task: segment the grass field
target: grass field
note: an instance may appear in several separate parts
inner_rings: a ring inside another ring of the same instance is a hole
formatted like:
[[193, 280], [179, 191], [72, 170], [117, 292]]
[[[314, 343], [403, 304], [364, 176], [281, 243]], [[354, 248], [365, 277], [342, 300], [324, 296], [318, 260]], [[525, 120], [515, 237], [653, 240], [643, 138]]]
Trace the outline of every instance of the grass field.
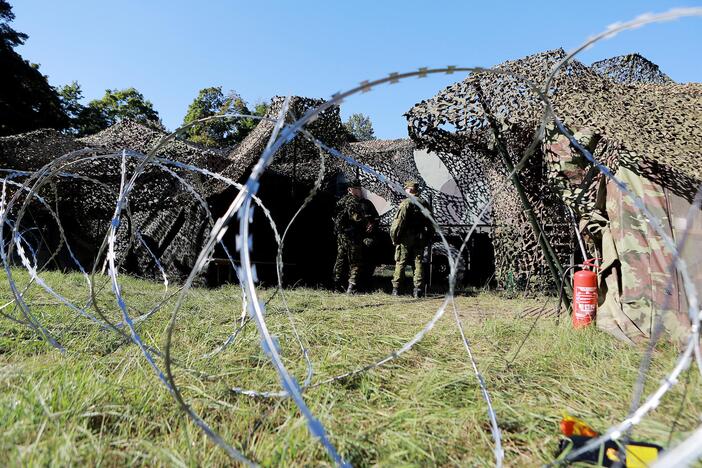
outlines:
[[[215, 466], [231, 465], [229, 459], [183, 414], [136, 347], [80, 318], [35, 285], [26, 294], [34, 314], [69, 350], [63, 355], [38, 339], [33, 331], [0, 317], [0, 466], [120, 465]], [[507, 466], [535, 466], [551, 460], [558, 441], [558, 422], [564, 409], [603, 430], [626, 416], [642, 350], [620, 343], [595, 329], [573, 331], [565, 319], [558, 327], [553, 319], [541, 319], [512, 364], [507, 365], [534, 320], [517, 317], [525, 308], [540, 306], [549, 298], [509, 299], [490, 292], [457, 299], [460, 317], [492, 397], [503, 438]], [[406, 465], [479, 466], [493, 464], [493, 447], [485, 405], [450, 309], [425, 339], [398, 360], [358, 376], [307, 390], [304, 397], [315, 415], [322, 421], [340, 453], [355, 466]], [[177, 381], [188, 403], [232, 445], [260, 465], [331, 465], [321, 445], [310, 437], [304, 421], [292, 401], [246, 397], [229, 391], [231, 387], [277, 391], [277, 377], [260, 348], [255, 326], [246, 327], [231, 347], [209, 359], [201, 358], [219, 345], [236, 327], [241, 308], [238, 287], [228, 286], [213, 290], [194, 289], [180, 313], [172, 351], [182, 367], [176, 368]], [[291, 310], [314, 365], [316, 382], [383, 358], [411, 338], [433, 315], [441, 299], [394, 298], [383, 294], [348, 296], [318, 290], [298, 289], [287, 292]], [[677, 421], [673, 443], [697, 426], [702, 399], [698, 376], [692, 375], [683, 400], [684, 378], [633, 434], [637, 438], [667, 445], [673, 421]], [[305, 365], [278, 297], [270, 302], [268, 324], [280, 339], [287, 366], [302, 381]], [[149, 309], [163, 297], [162, 285], [124, 277], [124, 293], [134, 316]], [[45, 273], [46, 282], [76, 303], [85, 303], [87, 292], [83, 278], [77, 274]], [[138, 327], [146, 343], [161, 349], [171, 308], [167, 306]], [[656, 352], [647, 390], [655, 387], [671, 367], [678, 350], [663, 344]], [[99, 305], [116, 318], [117, 308], [108, 286], [100, 294]], [[7, 280], [0, 281], [1, 306], [11, 298]], [[19, 286], [27, 283], [26, 274], [16, 271]], [[187, 368], [210, 374], [210, 378], [199, 377]], [[269, 297], [273, 290], [263, 290], [262, 297]]]

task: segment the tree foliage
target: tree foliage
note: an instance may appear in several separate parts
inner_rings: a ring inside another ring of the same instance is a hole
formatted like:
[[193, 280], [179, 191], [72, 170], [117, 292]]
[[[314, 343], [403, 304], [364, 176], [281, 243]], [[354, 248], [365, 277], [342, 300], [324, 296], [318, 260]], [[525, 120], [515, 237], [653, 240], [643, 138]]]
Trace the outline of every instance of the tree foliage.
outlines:
[[27, 39], [27, 35], [16, 31], [7, 24], [15, 18], [11, 7], [7, 1], [0, 0], [0, 135], [6, 135], [25, 132], [41, 128], [64, 128], [68, 123], [67, 117], [63, 111], [60, 101], [55, 89], [50, 86], [46, 77], [40, 73], [39, 66], [25, 60], [12, 49], [21, 44]]
[[349, 132], [359, 141], [375, 140], [376, 139], [370, 117], [360, 113], [356, 113], [351, 115], [344, 125]]
[[163, 128], [158, 115], [150, 101], [146, 100], [140, 92], [133, 88], [121, 90], [107, 90], [102, 98], [89, 102], [87, 106], [81, 105], [82, 93], [80, 85], [75, 81], [58, 89], [53, 88], [39, 71], [39, 66], [25, 60], [12, 49], [17, 46], [23, 44], [28, 35], [13, 30], [9, 24], [15, 17], [10, 4], [5, 0], [0, 0], [0, 135], [5, 135], [25, 132], [41, 128], [52, 128], [64, 130], [69, 134], [80, 136], [92, 134], [104, 129], [123, 119], [130, 119], [157, 128]]
[[59, 87], [57, 91], [60, 99], [63, 110], [69, 120], [69, 124], [65, 131], [70, 134], [78, 136], [81, 125], [80, 120], [86, 108], [80, 102], [83, 97], [82, 89], [77, 81], [73, 81], [72, 83]]
[[254, 119], [229, 117], [212, 119], [202, 122], [197, 122], [198, 120], [224, 113], [232, 113], [264, 116], [268, 109], [268, 105], [264, 103], [258, 103], [252, 113], [245, 102], [237, 92], [231, 91], [225, 95], [221, 86], [201, 89], [196, 97], [190, 105], [184, 118], [183, 124], [192, 124], [185, 132], [187, 140], [210, 147], [225, 147], [241, 142], [256, 125], [257, 123]]
[[68, 115], [70, 123], [66, 132], [78, 136], [94, 134], [111, 126], [123, 119], [129, 119], [154, 128], [163, 129], [163, 125], [160, 121], [158, 112], [154, 110], [152, 103], [144, 98], [142, 94], [134, 88], [130, 88], [122, 90], [107, 90], [102, 98], [90, 101], [86, 107], [79, 102], [84, 97], [80, 86], [76, 81], [62, 87], [58, 90], [64, 112]]
[[[100, 99], [94, 100], [89, 102], [87, 108], [87, 116], [88, 124], [93, 123], [104, 128], [111, 126], [123, 119], [129, 119], [148, 126], [161, 129], [163, 128], [158, 112], [153, 108], [153, 104], [144, 98], [143, 94], [131, 87], [123, 90], [106, 90], [104, 96]], [[96, 117], [95, 121], [91, 122], [90, 117]]]
[[270, 105], [266, 102], [261, 101], [256, 104], [255, 103], [253, 115], [259, 116], [261, 117], [265, 116], [268, 111], [270, 107]]
[[9, 26], [9, 23], [14, 20], [15, 16], [9, 3], [4, 0], [0, 0], [0, 43], [6, 47], [13, 48], [24, 43], [28, 37], [26, 34], [17, 32]]

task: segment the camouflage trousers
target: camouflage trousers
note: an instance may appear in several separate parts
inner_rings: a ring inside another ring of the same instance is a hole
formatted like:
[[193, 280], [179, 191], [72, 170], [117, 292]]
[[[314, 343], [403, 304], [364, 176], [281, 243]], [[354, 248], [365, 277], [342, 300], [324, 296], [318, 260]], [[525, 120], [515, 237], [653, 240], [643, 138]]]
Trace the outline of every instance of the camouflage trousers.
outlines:
[[364, 265], [363, 245], [362, 242], [356, 242], [340, 235], [337, 239], [337, 255], [333, 272], [333, 280], [336, 285], [343, 285], [348, 273], [348, 282], [352, 284], [357, 285], [363, 273]]
[[414, 269], [413, 280], [415, 288], [421, 288], [423, 284], [423, 277], [424, 273], [423, 262], [424, 245], [420, 244], [409, 244], [401, 243], [395, 246], [395, 259], [396, 263], [392, 282], [393, 288], [399, 288], [405, 277], [405, 266], [413, 264]]

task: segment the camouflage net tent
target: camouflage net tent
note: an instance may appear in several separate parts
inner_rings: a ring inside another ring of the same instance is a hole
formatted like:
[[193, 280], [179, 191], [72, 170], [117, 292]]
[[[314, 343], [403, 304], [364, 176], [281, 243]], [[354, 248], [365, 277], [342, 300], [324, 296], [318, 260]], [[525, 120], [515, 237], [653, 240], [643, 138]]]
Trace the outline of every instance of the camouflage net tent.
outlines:
[[[575, 60], [561, 70], [546, 90], [556, 114], [578, 141], [643, 200], [647, 208], [664, 222], [664, 229], [678, 242], [685, 228], [685, 217], [702, 179], [702, 168], [699, 142], [702, 135], [702, 84], [675, 84], [651, 63], [637, 54], [600, 61], [591, 68]], [[550, 124], [517, 179], [560, 262], [574, 247], [561, 247], [553, 235], [567, 236], [568, 208], [573, 210], [585, 239], [586, 256], [603, 258], [600, 272], [601, 300], [597, 324], [623, 339], [634, 340], [651, 335], [655, 314], [660, 312], [667, 332], [676, 340], [688, 329], [687, 306], [682, 283], [669, 269], [672, 258], [661, 237], [644, 222], [643, 214], [632, 205], [632, 201], [607, 180]], [[464, 164], [466, 172], [458, 175], [495, 197], [492, 215], [495, 225], [495, 247], [498, 279], [504, 283], [510, 274], [522, 277], [530, 267], [546, 277], [544, 249], [533, 249], [538, 240], [523, 211], [514, 185], [503, 191], [495, 190], [504, 182], [508, 170], [523, 156], [542, 120], [544, 104], [519, 77], [480, 72], [443, 90], [435, 98], [419, 103], [408, 112], [409, 134], [419, 147], [431, 149], [453, 165]], [[566, 56], [562, 50], [555, 50], [500, 64], [496, 69], [523, 77], [541, 87], [554, 66]], [[699, 289], [702, 285], [702, 267], [699, 248], [702, 233], [698, 209], [682, 254]]]
[[673, 80], [660, 70], [658, 66], [639, 54], [635, 53], [630, 55], [619, 56], [595, 62], [590, 67], [600, 74], [609, 78], [621, 84], [638, 84], [642, 83], [657, 84], [672, 84]]
[[[361, 179], [366, 197], [371, 200], [381, 216], [381, 224], [388, 228], [397, 207], [405, 196], [365, 172], [322, 149], [303, 136], [298, 135], [293, 141], [287, 144], [277, 153], [273, 162], [262, 178], [259, 194], [281, 230], [286, 225], [304, 201], [320, 174], [320, 160], [324, 158], [324, 172], [319, 191], [297, 218], [285, 242], [286, 277], [306, 279], [318, 283], [328, 279], [336, 252], [333, 221], [336, 200], [345, 192], [347, 182], [355, 178]], [[446, 170], [438, 175], [433, 158], [416, 150], [415, 144], [408, 139], [355, 142], [343, 127], [339, 114], [339, 108], [335, 106], [326, 110], [307, 129], [325, 145], [384, 175], [387, 179], [400, 185], [407, 179], [415, 179], [423, 186], [424, 197], [431, 201], [439, 223], [449, 229], [458, 223], [464, 223], [464, 202]], [[268, 141], [274, 126], [271, 121], [262, 120], [244, 141], [226, 156], [232, 164], [221, 171], [223, 175], [243, 182]], [[255, 252], [267, 252], [257, 269], [260, 277], [273, 276], [275, 246], [266, 221], [259, 215], [260, 219], [254, 224]], [[323, 100], [293, 97], [285, 122], [291, 123], [303, 115], [308, 109], [321, 105]], [[380, 234], [371, 254], [378, 264], [393, 262], [393, 249], [388, 235]], [[283, 98], [275, 97], [267, 117], [274, 118], [279, 114]], [[213, 205], [221, 207], [232, 199], [234, 193], [226, 193], [212, 200]], [[435, 243], [435, 250], [442, 255], [447, 255], [440, 243]], [[308, 248], [314, 244], [315, 255], [311, 259]], [[473, 243], [485, 241], [479, 234]]]
[[[292, 283], [301, 280], [309, 284], [326, 283], [332, 270], [337, 245], [333, 236], [333, 217], [336, 199], [340, 163], [329, 156], [305, 136], [298, 134], [292, 141], [286, 144], [277, 152], [271, 165], [263, 175], [258, 195], [268, 209], [281, 234], [296, 212], [302, 206], [320, 174], [322, 157], [324, 160], [324, 171], [319, 192], [297, 217], [286, 238], [283, 260], [286, 264], [285, 275]], [[220, 173], [244, 184], [254, 165], [260, 157], [273, 131], [274, 121], [262, 120], [245, 139], [226, 155], [230, 165]], [[253, 259], [257, 264], [258, 277], [269, 284], [276, 281], [275, 257], [277, 252], [277, 244], [262, 210], [255, 211], [256, 220], [252, 227], [254, 240]], [[312, 123], [306, 127], [313, 137], [328, 147], [337, 148], [346, 143], [350, 138], [341, 121], [338, 107], [334, 106], [326, 110]], [[323, 100], [295, 96], [290, 101], [285, 122], [292, 123], [303, 115], [308, 109], [322, 105]], [[211, 200], [215, 210], [221, 212], [230, 204], [237, 191], [230, 189]], [[274, 97], [266, 117], [270, 119], [277, 119], [285, 98]], [[234, 245], [236, 235], [232, 230], [225, 238], [229, 244]]]
[[[125, 121], [93, 136], [83, 139], [74, 139], [52, 130], [42, 130], [25, 134], [0, 138], [1, 167], [6, 175], [10, 171], [34, 172], [62, 155], [80, 150], [85, 161], [66, 167], [62, 170], [85, 178], [56, 177], [38, 193], [55, 211], [61, 226], [50, 217], [47, 209], [35, 199], [30, 199], [29, 214], [24, 221], [29, 229], [35, 228], [39, 238], [36, 247], [40, 264], [51, 257], [51, 266], [63, 269], [75, 267], [60, 237], [60, 228], [64, 232], [79, 262], [84, 265], [92, 265], [106, 232], [115, 207], [120, 176], [120, 162], [117, 158], [88, 160], [90, 158], [126, 149], [145, 153], [163, 134], [132, 122]], [[178, 181], [154, 166], [146, 172], [130, 198], [131, 211], [119, 232], [118, 248], [127, 254], [124, 269], [150, 276], [157, 275], [154, 263], [146, 251], [130, 240], [130, 226], [138, 225], [146, 244], [162, 259], [168, 273], [176, 274], [186, 267], [197, 253], [186, 247], [203, 239], [206, 222], [205, 214], [189, 202]], [[221, 154], [176, 141], [163, 148], [162, 155], [183, 162], [215, 170], [224, 166], [225, 160]], [[194, 184], [198, 184], [195, 176], [182, 170], [179, 175]], [[133, 169], [137, 161], [128, 159], [129, 168]], [[23, 177], [15, 177], [16, 182], [23, 182]], [[13, 186], [9, 186], [11, 196]]]
[[[130, 208], [118, 234], [117, 248], [125, 262], [120, 266], [129, 273], [158, 278], [162, 275], [154, 256], [169, 277], [180, 278], [189, 273], [208, 235], [213, 222], [231, 202], [238, 191], [235, 187], [189, 169], [186, 165], [219, 174], [237, 182], [244, 182], [268, 140], [273, 127], [271, 122], [263, 121], [232, 151], [208, 149], [179, 140], [170, 141], [158, 151], [157, 156], [181, 165], [162, 167], [153, 165], [140, 177], [130, 197]], [[55, 222], [42, 204], [34, 200], [30, 202], [29, 215], [24, 217], [26, 228], [35, 233], [39, 263], [52, 262], [48, 266], [63, 269], [76, 267], [61, 240], [61, 229], [81, 265], [92, 266], [107, 230], [116, 203], [120, 176], [120, 155], [123, 150], [145, 154], [166, 134], [130, 121], [123, 121], [108, 129], [86, 138], [75, 139], [52, 130], [45, 130], [0, 138], [0, 169], [20, 184], [25, 177], [62, 155], [81, 149], [83, 158], [114, 153], [117, 157], [89, 160], [72, 165], [63, 170], [82, 177], [56, 177], [38, 193], [55, 210], [60, 222]], [[319, 171], [319, 150], [310, 142], [299, 136], [282, 148], [263, 180], [260, 196], [280, 229], [286, 225], [313, 185]], [[329, 274], [333, 260], [334, 242], [325, 230], [331, 231], [331, 214], [334, 204], [333, 196], [321, 196], [311, 206], [312, 219], [306, 219], [304, 213], [298, 221], [304, 228], [291, 231], [288, 244], [316, 242], [319, 249], [329, 253], [315, 258], [327, 259], [323, 269], [313, 261], [299, 262], [301, 249], [288, 249], [292, 256], [291, 265], [304, 263], [308, 269], [292, 273], [297, 275], [312, 274], [311, 281]], [[339, 146], [348, 139], [335, 107], [328, 110], [307, 129], [319, 140], [332, 147]], [[262, 278], [272, 281], [277, 246], [267, 220], [258, 209], [262, 221], [255, 224], [261, 233], [257, 240], [259, 258], [253, 259], [262, 263]], [[321, 100], [296, 98], [291, 101], [288, 120], [292, 121], [308, 108], [321, 104]], [[217, 278], [218, 256], [225, 256], [220, 249], [210, 267], [210, 282], [217, 283], [227, 278]], [[276, 117], [283, 99], [274, 99], [268, 116]], [[129, 159], [127, 173], [136, 166], [136, 159]], [[225, 242], [233, 252], [234, 239], [226, 237]], [[325, 228], [317, 230], [303, 229], [311, 224]], [[10, 185], [8, 190], [11, 197], [16, 186]], [[136, 232], [143, 242], [137, 242], [134, 236]], [[305, 239], [295, 238], [303, 231]], [[179, 178], [191, 186], [188, 190]]]
[[[418, 182], [423, 195], [432, 206], [435, 218], [439, 224], [450, 230], [464, 226], [473, 219], [466, 218], [468, 213], [467, 202], [447, 168], [431, 154], [418, 149], [410, 139], [400, 139], [396, 140], [374, 140], [355, 143], [351, 143], [342, 150], [401, 186], [407, 180], [412, 179]], [[372, 192], [369, 198], [375, 201], [378, 194], [383, 200], [376, 202], [376, 206], [385, 219], [386, 225], [390, 223], [396, 207], [402, 200], [404, 196], [367, 174], [361, 172], [360, 176], [368, 190]]]
[[[561, 267], [584, 256], [603, 258], [601, 273], [602, 294], [598, 324], [629, 340], [650, 334], [654, 312], [664, 307], [666, 328], [673, 336], [686, 318], [682, 283], [668, 272], [671, 256], [662, 246], [662, 239], [644, 223], [641, 213], [549, 124], [513, 183], [505, 184], [508, 171], [521, 159], [541, 121], [544, 104], [524, 82], [543, 83], [553, 66], [566, 56], [560, 49], [501, 64], [497, 69], [523, 78], [487, 72], [474, 74], [413, 107], [407, 114], [410, 139], [354, 142], [341, 123], [338, 107], [331, 107], [307, 128], [317, 139], [383, 174], [398, 184], [409, 178], [418, 179], [443, 229], [457, 241], [475, 221], [485, 229], [481, 243], [470, 252], [491, 252], [487, 257], [468, 257], [470, 271], [490, 272], [494, 265], [497, 282], [503, 287], [554, 286], [555, 262]], [[649, 209], [663, 220], [669, 233], [678, 241], [684, 228], [686, 212], [702, 179], [700, 159], [702, 84], [675, 84], [653, 64], [636, 54], [602, 61], [588, 67], [574, 60], [554, 78], [548, 91], [556, 113], [578, 140], [644, 200]], [[228, 207], [238, 189], [184, 167], [183, 163], [244, 182], [272, 133], [273, 123], [263, 119], [241, 144], [230, 150], [210, 150], [175, 139], [162, 148], [158, 155], [182, 165], [169, 168], [149, 167], [130, 198], [131, 208], [118, 240], [124, 270], [157, 278], [160, 274], [154, 255], [168, 274], [180, 277], [190, 271], [214, 220]], [[360, 175], [369, 196], [387, 224], [403, 196], [345, 162], [328, 154], [300, 134], [281, 149], [262, 181], [260, 195], [280, 230], [285, 227], [312, 188], [325, 160], [320, 192], [297, 219], [286, 240], [286, 278], [314, 283], [327, 279], [334, 257], [332, 214], [344, 181]], [[92, 264], [114, 209], [120, 173], [118, 158], [77, 163], [70, 168], [84, 179], [57, 177], [40, 192], [49, 206], [55, 207], [60, 224], [81, 263]], [[145, 153], [165, 134], [127, 121], [90, 137], [78, 140], [49, 130], [0, 138], [0, 167], [6, 175], [12, 171], [34, 172], [60, 155], [80, 149], [87, 156], [129, 150]], [[31, 200], [25, 228], [36, 240], [38, 257], [61, 269], [74, 267], [61, 243], [59, 228], [39, 202]], [[254, 258], [263, 281], [273, 281], [276, 243], [261, 209], [256, 211]], [[700, 220], [696, 216], [682, 255], [700, 285]], [[291, 122], [323, 101], [298, 97], [292, 99], [286, 121]], [[221, 282], [218, 262], [225, 253], [219, 249], [209, 271], [213, 285]], [[281, 108], [282, 98], [274, 98], [267, 117], [276, 118]], [[584, 239], [585, 254], [580, 254], [575, 239], [574, 221]], [[202, 199], [195, 198], [172, 173], [193, 187]], [[144, 243], [134, 242], [132, 225], [138, 228]], [[20, 182], [28, 175], [15, 172], [14, 180]], [[315, 257], [307, 255], [309, 245], [315, 245]], [[224, 245], [235, 245], [230, 233]]]
[[[182, 166], [187, 165], [209, 171], [240, 183], [245, 181], [272, 134], [274, 124], [269, 120], [262, 120], [237, 147], [229, 149], [209, 149], [180, 140], [171, 141], [158, 151], [157, 156], [182, 165], [178, 167], [168, 166], [172, 173], [155, 166], [141, 176], [130, 199], [130, 209], [118, 239], [119, 256], [126, 259], [122, 266], [128, 272], [154, 278], [162, 276], [154, 256], [169, 277], [181, 278], [190, 271], [214, 220], [225, 211], [238, 192], [237, 188]], [[322, 157], [325, 165], [320, 190], [301, 213], [287, 235], [284, 253], [286, 277], [291, 281], [302, 280], [310, 284], [323, 283], [331, 270], [336, 248], [332, 222], [336, 200], [343, 194], [347, 180], [358, 177], [362, 179], [367, 197], [375, 204], [385, 225], [389, 225], [396, 207], [405, 196], [366, 173], [321, 149], [306, 137], [300, 135], [282, 147], [262, 179], [259, 195], [277, 226], [280, 234], [310, 192], [320, 174]], [[418, 180], [439, 221], [449, 234], [465, 229], [467, 209], [463, 195], [447, 168], [437, 162], [434, 156], [418, 149], [410, 139], [355, 142], [342, 125], [338, 107], [331, 107], [307, 128], [317, 140], [374, 169], [399, 185], [409, 178]], [[113, 158], [70, 165], [70, 172], [99, 181], [97, 185], [84, 179], [58, 177], [39, 194], [52, 206], [56, 206], [61, 225], [81, 264], [92, 265], [114, 210], [120, 178], [119, 156]], [[11, 171], [33, 172], [62, 155], [79, 150], [87, 157], [130, 151], [145, 155], [164, 136], [164, 132], [129, 121], [123, 121], [106, 130], [78, 140], [49, 129], [0, 139], [0, 167], [6, 175]], [[33, 202], [26, 223], [34, 222], [40, 235], [36, 242], [40, 259], [51, 259], [51, 267], [75, 269], [75, 265], [61, 244], [59, 227], [39, 203]], [[253, 228], [255, 241], [254, 258], [261, 281], [275, 282], [275, 258], [277, 246], [267, 218], [259, 208]], [[217, 247], [206, 280], [213, 285], [236, 279], [222, 247]], [[285, 122], [291, 123], [311, 108], [321, 105], [323, 100], [292, 97]], [[393, 263], [389, 236], [381, 235], [375, 252], [378, 263]], [[482, 264], [490, 243], [486, 234], [478, 234], [469, 249], [484, 254], [473, 262]], [[284, 98], [276, 96], [272, 101], [266, 118], [277, 118]], [[234, 232], [225, 235], [224, 244], [233, 250]], [[439, 254], [447, 255], [438, 241], [434, 246]], [[135, 228], [146, 246], [134, 240]], [[486, 278], [479, 275], [472, 282], [483, 284]], [[192, 186], [189, 191], [173, 174]], [[308, 255], [310, 245], [315, 245], [315, 256]], [[129, 173], [137, 160], [129, 160]]]
[[[519, 160], [530, 143], [535, 127], [515, 125], [512, 120], [530, 110], [533, 122], [539, 118], [538, 97], [531, 95], [524, 83], [504, 75], [481, 74], [472, 76], [443, 90], [433, 98], [416, 104], [407, 114], [409, 134], [418, 147], [434, 154], [449, 168], [468, 203], [467, 208], [471, 218], [480, 217], [488, 200], [493, 200], [487, 211], [494, 225], [495, 275], [498, 285], [507, 288], [524, 287], [529, 283], [545, 287], [554, 285], [550, 262], [544, 255], [543, 241], [549, 239], [561, 265], [568, 263], [573, 246], [566, 209], [555, 192], [549, 189], [539, 157], [531, 158], [517, 176], [517, 180], [545, 235], [536, 235], [530, 224], [518, 191], [515, 186], [502, 187], [506, 176]], [[532, 100], [532, 110], [518, 104], [514, 101], [517, 97]]]

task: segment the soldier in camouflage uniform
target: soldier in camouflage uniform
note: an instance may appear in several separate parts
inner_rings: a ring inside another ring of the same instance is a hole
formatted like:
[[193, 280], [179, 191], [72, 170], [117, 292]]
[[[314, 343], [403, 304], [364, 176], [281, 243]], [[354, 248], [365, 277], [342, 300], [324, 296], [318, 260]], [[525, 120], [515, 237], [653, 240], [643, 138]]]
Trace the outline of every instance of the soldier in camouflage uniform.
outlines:
[[[423, 256], [425, 248], [430, 242], [433, 231], [433, 227], [430, 221], [422, 213], [418, 207], [407, 198], [400, 205], [391, 226], [390, 233], [392, 241], [395, 246], [395, 259], [396, 263], [392, 283], [393, 287], [392, 294], [398, 295], [401, 284], [404, 279], [406, 265], [413, 264], [414, 268], [413, 280], [414, 284], [413, 296], [417, 298], [421, 295], [423, 283]], [[418, 197], [419, 193], [419, 184], [411, 179], [404, 184], [406, 194]], [[416, 198], [424, 207], [431, 212], [431, 207], [422, 199]]]
[[364, 281], [364, 273], [368, 272], [366, 251], [377, 227], [378, 219], [378, 214], [371, 202], [363, 198], [362, 188], [359, 181], [355, 180], [348, 186], [348, 193], [337, 202], [337, 214], [335, 218], [335, 229], [337, 237], [337, 256], [334, 268], [334, 280], [335, 288], [342, 289], [348, 272], [348, 285], [345, 291], [350, 294], [357, 292], [360, 281]]

